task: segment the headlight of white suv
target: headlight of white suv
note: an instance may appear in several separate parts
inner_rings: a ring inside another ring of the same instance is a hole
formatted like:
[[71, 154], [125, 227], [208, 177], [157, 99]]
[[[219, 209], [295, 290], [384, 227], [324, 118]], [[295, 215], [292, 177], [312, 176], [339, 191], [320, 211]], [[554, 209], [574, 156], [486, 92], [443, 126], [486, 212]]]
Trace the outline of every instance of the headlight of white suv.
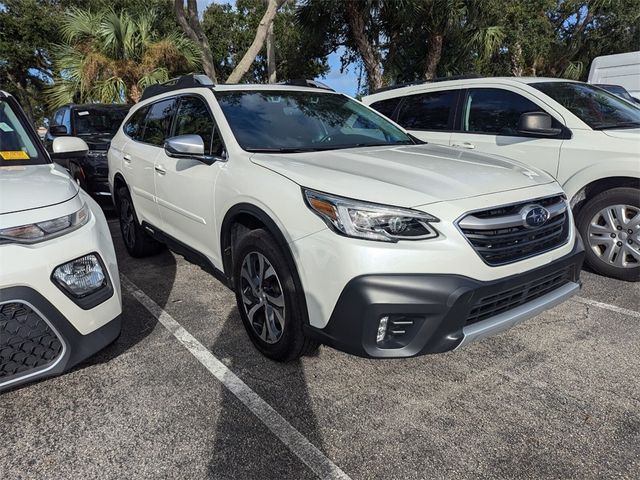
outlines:
[[328, 226], [337, 232], [350, 237], [389, 242], [396, 242], [400, 240], [422, 240], [436, 238], [439, 232], [430, 224], [439, 221], [436, 217], [420, 211], [396, 207], [363, 202], [327, 194], [307, 189], [303, 189], [306, 202], [310, 209], [326, 222]]
[[88, 222], [90, 215], [89, 209], [85, 203], [82, 208], [74, 213], [50, 220], [15, 227], [11, 227], [0, 229], [0, 243], [15, 243], [32, 244], [48, 240], [68, 233], [79, 228]]

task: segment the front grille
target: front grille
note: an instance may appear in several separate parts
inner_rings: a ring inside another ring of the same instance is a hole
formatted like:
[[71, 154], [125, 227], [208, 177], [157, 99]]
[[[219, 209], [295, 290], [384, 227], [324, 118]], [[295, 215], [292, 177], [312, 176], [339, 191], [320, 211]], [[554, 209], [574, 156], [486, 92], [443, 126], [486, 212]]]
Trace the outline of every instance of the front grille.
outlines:
[[61, 353], [63, 348], [61, 341], [43, 318], [27, 305], [19, 302], [11, 302], [0, 305], [0, 384], [8, 377], [28, 373], [32, 370], [45, 366], [55, 361]]
[[536, 299], [566, 284], [572, 280], [572, 267], [570, 266], [540, 278], [480, 299], [475, 303], [467, 317], [466, 324], [472, 324], [487, 319], [512, 309]]
[[[558, 247], [566, 242], [568, 238], [570, 221], [568, 209], [564, 196], [558, 195], [552, 197], [474, 212], [461, 219], [458, 224], [462, 232], [477, 252], [489, 265], [494, 266], [511, 263], [540, 254]], [[546, 208], [550, 214], [548, 221], [541, 226], [533, 228], [525, 226], [521, 213], [524, 208], [534, 204]]]

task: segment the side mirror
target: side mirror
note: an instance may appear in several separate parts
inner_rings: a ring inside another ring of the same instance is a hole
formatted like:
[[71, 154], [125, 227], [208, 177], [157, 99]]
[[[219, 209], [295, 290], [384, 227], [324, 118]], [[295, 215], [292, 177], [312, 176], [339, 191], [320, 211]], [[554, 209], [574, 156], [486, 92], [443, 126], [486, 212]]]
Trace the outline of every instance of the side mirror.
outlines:
[[49, 131], [50, 135], [55, 136], [64, 136], [68, 134], [69, 133], [67, 130], [66, 126], [62, 125], [52, 125], [49, 129]]
[[165, 140], [164, 147], [165, 152], [169, 157], [183, 159], [191, 159], [200, 161], [207, 164], [212, 164], [215, 160], [214, 156], [205, 155], [204, 144], [203, 140], [199, 135], [191, 134], [175, 136]]
[[556, 136], [561, 133], [561, 129], [552, 127], [553, 118], [545, 112], [528, 112], [521, 115], [519, 120], [518, 129], [519, 133], [531, 134], [545, 136]]
[[83, 157], [87, 154], [89, 147], [83, 139], [76, 137], [58, 137], [53, 140], [51, 158], [60, 158]]

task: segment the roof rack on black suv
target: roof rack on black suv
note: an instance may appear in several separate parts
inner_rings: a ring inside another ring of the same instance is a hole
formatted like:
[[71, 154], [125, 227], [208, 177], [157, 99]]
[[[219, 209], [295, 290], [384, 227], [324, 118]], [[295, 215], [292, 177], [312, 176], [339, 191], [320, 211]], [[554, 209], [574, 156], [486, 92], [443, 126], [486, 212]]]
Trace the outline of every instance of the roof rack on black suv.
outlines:
[[160, 94], [179, 89], [199, 87], [211, 87], [215, 85], [213, 81], [205, 74], [190, 74], [174, 78], [162, 83], [151, 85], [144, 90], [140, 100], [144, 100]]
[[455, 80], [471, 79], [476, 78], [482, 78], [483, 76], [474, 72], [469, 74], [457, 75], [441, 77], [437, 77], [429, 80], [413, 82], [408, 82], [389, 86], [380, 88], [373, 91], [368, 95], [370, 95], [399, 88], [415, 85], [419, 85], [423, 84]]

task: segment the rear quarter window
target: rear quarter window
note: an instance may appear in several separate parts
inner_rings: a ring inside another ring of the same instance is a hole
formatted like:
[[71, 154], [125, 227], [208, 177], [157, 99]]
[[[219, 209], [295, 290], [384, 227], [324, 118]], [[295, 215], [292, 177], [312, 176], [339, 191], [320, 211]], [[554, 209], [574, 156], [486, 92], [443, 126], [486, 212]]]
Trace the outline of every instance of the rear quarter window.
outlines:
[[123, 130], [126, 135], [131, 138], [138, 141], [142, 140], [142, 135], [144, 128], [144, 123], [146, 115], [149, 109], [148, 106], [145, 106], [136, 111], [123, 126]]

